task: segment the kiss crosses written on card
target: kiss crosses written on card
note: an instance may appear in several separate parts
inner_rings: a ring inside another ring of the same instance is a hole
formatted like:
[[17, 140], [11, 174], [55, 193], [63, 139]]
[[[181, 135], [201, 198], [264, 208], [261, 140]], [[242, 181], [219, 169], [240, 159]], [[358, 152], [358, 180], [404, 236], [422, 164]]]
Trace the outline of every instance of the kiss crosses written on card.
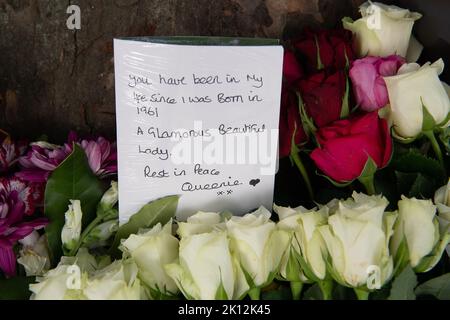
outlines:
[[119, 200], [120, 222], [124, 222], [143, 205], [152, 200], [174, 194], [181, 194], [176, 218], [183, 219], [199, 210], [206, 211], [229, 211], [240, 214], [262, 205], [272, 207], [274, 180], [277, 162], [278, 127], [283, 49], [279, 46], [194, 46], [157, 44], [132, 40], [115, 40], [116, 104], [119, 163]]

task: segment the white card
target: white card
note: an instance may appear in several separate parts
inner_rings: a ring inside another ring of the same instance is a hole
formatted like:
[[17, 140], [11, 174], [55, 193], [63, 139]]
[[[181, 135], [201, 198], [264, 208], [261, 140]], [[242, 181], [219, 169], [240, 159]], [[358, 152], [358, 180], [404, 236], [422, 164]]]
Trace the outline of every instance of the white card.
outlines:
[[280, 106], [283, 48], [277, 45], [251, 46], [222, 46], [161, 44], [135, 40], [122, 40], [114, 39], [118, 164], [119, 198], [120, 223], [124, 223], [146, 203], [168, 195], [181, 195], [176, 218], [183, 220], [198, 211], [230, 211], [236, 214], [243, 214], [262, 205], [270, 209], [273, 203], [274, 179], [277, 165], [279, 110]]

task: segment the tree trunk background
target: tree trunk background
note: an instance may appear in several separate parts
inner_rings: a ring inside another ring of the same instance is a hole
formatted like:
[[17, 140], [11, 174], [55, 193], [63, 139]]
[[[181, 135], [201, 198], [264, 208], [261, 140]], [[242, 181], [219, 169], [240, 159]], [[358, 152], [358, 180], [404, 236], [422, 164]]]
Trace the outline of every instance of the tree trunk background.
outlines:
[[[0, 0], [0, 126], [13, 134], [36, 138], [43, 134], [58, 142], [64, 141], [69, 130], [73, 129], [83, 134], [102, 134], [114, 139], [115, 133], [114, 70], [113, 61], [113, 38], [126, 36], [177, 35], [270, 37], [285, 38], [298, 32], [305, 26], [336, 26], [344, 15], [356, 16], [358, 6], [365, 0], [121, 0]], [[66, 27], [67, 7], [72, 4], [80, 5], [81, 11], [81, 30], [72, 31]], [[419, 1], [408, 0], [401, 4], [408, 6], [417, 5]], [[424, 3], [449, 3], [448, 0], [420, 1]], [[448, 15], [440, 14], [445, 20]], [[383, 0], [384, 4], [393, 2]], [[444, 26], [449, 24], [444, 20]]]
[[[354, 15], [357, 7], [363, 0], [164, 0], [77, 0], [0, 0], [0, 126], [13, 134], [35, 138], [44, 133], [57, 142], [64, 141], [69, 130], [73, 129], [83, 134], [102, 134], [114, 139], [115, 129], [114, 73], [113, 58], [113, 38], [126, 36], [175, 35], [270, 37], [280, 38], [307, 25], [321, 25], [334, 26], [343, 15]], [[72, 4], [80, 5], [81, 13], [81, 30], [72, 31], [66, 27], [67, 7]]]

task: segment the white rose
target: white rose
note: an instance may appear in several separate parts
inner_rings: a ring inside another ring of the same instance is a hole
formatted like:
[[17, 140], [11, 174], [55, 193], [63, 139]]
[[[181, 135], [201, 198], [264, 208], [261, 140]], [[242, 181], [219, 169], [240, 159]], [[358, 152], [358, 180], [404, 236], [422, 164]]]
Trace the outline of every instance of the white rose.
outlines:
[[223, 299], [238, 299], [242, 298], [249, 288], [242, 270], [238, 262], [230, 253], [229, 242], [227, 235], [225, 231], [216, 231], [218, 232], [203, 233], [185, 237], [181, 239], [180, 248], [179, 262], [174, 264], [167, 265], [166, 270], [176, 282], [183, 293], [188, 299], [204, 300]]
[[87, 284], [88, 274], [95, 271], [98, 266], [95, 257], [89, 254], [86, 248], [81, 248], [75, 257], [62, 257], [57, 267], [47, 272], [41, 277], [36, 278], [37, 283], [28, 286], [33, 293], [30, 299], [35, 300], [83, 300], [87, 298], [83, 295], [83, 290]]
[[376, 56], [387, 56], [395, 54], [406, 57], [410, 41], [413, 26], [415, 21], [421, 18], [421, 14], [394, 6], [390, 6], [375, 2], [366, 2], [360, 6], [360, 11], [362, 18], [355, 21], [347, 17], [343, 19], [343, 25], [345, 29], [352, 31], [355, 37], [356, 47], [359, 58], [367, 55]]
[[[274, 210], [279, 216], [279, 221], [277, 225], [279, 229], [292, 232], [293, 234], [289, 250], [287, 250], [282, 262], [280, 273], [283, 278], [290, 281], [299, 281], [303, 282], [324, 280], [326, 273], [326, 265], [323, 256], [325, 249], [325, 244], [318, 230], [318, 227], [327, 223], [328, 211], [326, 206], [317, 211], [315, 209], [310, 210], [300, 207], [294, 209], [274, 206]], [[308, 270], [301, 270], [299, 259], [303, 259], [308, 266]], [[297, 265], [299, 270], [291, 270], [293, 265]], [[293, 272], [298, 274], [289, 274]], [[288, 260], [293, 259], [293, 261]]]
[[450, 233], [440, 234], [439, 227], [439, 223], [436, 216], [436, 207], [431, 200], [419, 200], [414, 198], [410, 199], [402, 196], [402, 200], [399, 201], [398, 206], [399, 210], [398, 214], [399, 218], [395, 228], [395, 232], [391, 243], [394, 254], [398, 251], [402, 242], [406, 240], [409, 253], [409, 260], [412, 267], [418, 272], [425, 272], [433, 268], [440, 258], [444, 250], [450, 239]]
[[437, 205], [439, 213], [443, 213], [445, 215], [450, 214], [450, 180], [449, 178], [449, 182], [445, 185], [440, 188], [435, 192], [434, 199], [434, 203]]
[[442, 127], [447, 125], [450, 108], [450, 102], [446, 91], [438, 76], [444, 70], [444, 64], [442, 58], [432, 64], [426, 63], [421, 67], [416, 64], [404, 64], [398, 71], [398, 75], [384, 78], [388, 92], [391, 110], [390, 113], [390, 121], [392, 122], [396, 135], [402, 138], [413, 138], [419, 135], [422, 131], [424, 117], [423, 114], [423, 106], [427, 109], [428, 113], [432, 116], [436, 125]]
[[62, 243], [65, 249], [70, 250], [74, 248], [79, 240], [81, 235], [82, 219], [83, 213], [82, 213], [80, 200], [70, 200], [71, 205], [69, 203], [68, 209], [65, 214], [65, 223], [62, 229], [61, 236]]
[[30, 284], [29, 289], [33, 293], [30, 298], [32, 300], [61, 300], [84, 299], [81, 288], [86, 284], [86, 277], [84, 274], [80, 274], [80, 282], [82, 278], [80, 289], [69, 289], [67, 284], [73, 275], [69, 272], [70, 265], [60, 264], [56, 268], [49, 271], [42, 277], [35, 278], [39, 283]]
[[[345, 286], [356, 288], [364, 287], [370, 289], [379, 288], [391, 278], [393, 270], [393, 260], [389, 250], [389, 241], [393, 232], [393, 226], [396, 218], [396, 214], [384, 212], [388, 203], [386, 199], [380, 196], [369, 196], [362, 194], [354, 193], [353, 198], [339, 203], [336, 213], [329, 217], [327, 225], [318, 228], [326, 244], [332, 268], [330, 272], [336, 281]], [[379, 270], [378, 280], [369, 286], [370, 275], [372, 270]]]
[[166, 264], [173, 263], [178, 257], [179, 244], [178, 239], [172, 235], [172, 219], [163, 227], [158, 224], [148, 231], [143, 233], [130, 235], [129, 238], [122, 242], [122, 250], [130, 255], [135, 261], [139, 271], [139, 278], [151, 289], [152, 297], [156, 299], [158, 294], [171, 295], [175, 295], [178, 291], [176, 284], [166, 273], [164, 267]]
[[101, 270], [97, 271], [90, 276], [83, 291], [84, 296], [89, 300], [139, 300], [146, 297], [142, 293], [140, 282], [137, 277], [138, 269], [135, 263], [131, 260], [118, 260]]
[[28, 286], [33, 293], [30, 299], [35, 300], [136, 300], [146, 297], [137, 277], [137, 267], [132, 260], [118, 260], [99, 270], [100, 264], [94, 256], [90, 255], [86, 249], [81, 248], [75, 257], [62, 257], [60, 262], [56, 268], [49, 271], [42, 277], [36, 277], [37, 283]]
[[178, 222], [178, 227], [177, 234], [182, 238], [191, 235], [211, 232], [215, 229], [224, 229], [223, 217], [219, 213], [211, 212], [203, 212], [201, 211], [187, 218], [187, 222]]
[[231, 240], [231, 246], [244, 271], [252, 280], [251, 287], [258, 288], [271, 282], [275, 275], [279, 270], [281, 260], [288, 247], [290, 239], [289, 233], [285, 231], [277, 229], [275, 223], [270, 220], [271, 214], [268, 210], [262, 207], [256, 211], [241, 217], [233, 216], [225, 223]]
[[[437, 218], [439, 222], [440, 228], [440, 234], [450, 233], [450, 178], [448, 184], [443, 186], [436, 191], [434, 198], [434, 202], [437, 208], [439, 214]], [[447, 247], [447, 253], [450, 257], [450, 244]]]
[[374, 195], [370, 196], [363, 193], [353, 192], [352, 197], [343, 201], [339, 201], [338, 205], [336, 209], [336, 213], [352, 219], [363, 221], [370, 221], [379, 228], [383, 227], [384, 212], [389, 203], [387, 199], [380, 195]]

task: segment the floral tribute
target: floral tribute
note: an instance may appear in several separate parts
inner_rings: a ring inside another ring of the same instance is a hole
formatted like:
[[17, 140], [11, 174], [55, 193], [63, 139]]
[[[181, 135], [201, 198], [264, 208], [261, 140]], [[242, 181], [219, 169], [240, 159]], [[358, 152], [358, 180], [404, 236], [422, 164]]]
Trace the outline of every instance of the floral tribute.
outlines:
[[102, 137], [82, 138], [71, 132], [65, 144], [57, 145], [44, 141], [28, 143], [14, 139], [2, 130], [0, 140], [0, 299], [57, 299], [86, 300], [109, 299], [304, 299], [449, 299], [450, 285], [450, 104], [448, 87], [439, 77], [445, 67], [442, 59], [428, 62], [421, 56], [420, 45], [412, 34], [414, 23], [422, 14], [393, 6], [369, 2], [360, 7], [361, 16], [357, 21], [343, 17], [341, 27], [331, 30], [307, 30], [285, 43], [279, 141], [280, 164], [287, 163], [291, 179], [300, 180], [299, 196], [289, 200], [279, 195], [273, 208], [259, 208], [240, 217], [226, 212], [195, 212], [185, 221], [176, 221], [175, 216], [179, 197], [174, 195], [148, 202], [126, 223], [119, 226], [118, 213], [117, 155], [115, 144]]

